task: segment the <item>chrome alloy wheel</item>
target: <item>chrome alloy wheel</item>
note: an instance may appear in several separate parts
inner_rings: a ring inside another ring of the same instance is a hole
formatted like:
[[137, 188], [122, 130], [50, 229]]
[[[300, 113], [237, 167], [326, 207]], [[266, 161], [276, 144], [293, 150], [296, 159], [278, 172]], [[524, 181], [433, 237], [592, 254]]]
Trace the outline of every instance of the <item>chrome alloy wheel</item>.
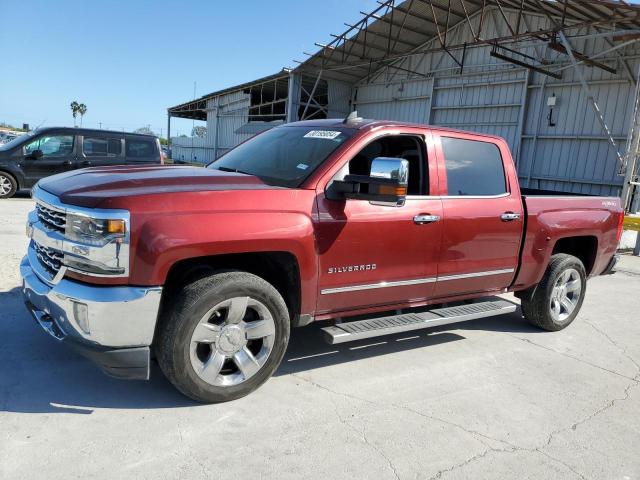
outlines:
[[0, 174], [0, 195], [3, 195], [1, 196], [7, 195], [11, 192], [12, 188], [12, 184], [8, 177], [4, 175]]
[[209, 310], [200, 320], [192, 333], [190, 345], [190, 361], [195, 372], [204, 382], [217, 386], [232, 386], [242, 383], [257, 373], [266, 362], [273, 349], [275, 336], [275, 323], [269, 310], [262, 302], [250, 297], [234, 297], [221, 302]]
[[571, 268], [566, 270], [558, 277], [552, 290], [550, 305], [550, 313], [555, 322], [564, 322], [574, 311], [579, 301], [582, 288], [582, 283], [580, 275], [577, 270]]

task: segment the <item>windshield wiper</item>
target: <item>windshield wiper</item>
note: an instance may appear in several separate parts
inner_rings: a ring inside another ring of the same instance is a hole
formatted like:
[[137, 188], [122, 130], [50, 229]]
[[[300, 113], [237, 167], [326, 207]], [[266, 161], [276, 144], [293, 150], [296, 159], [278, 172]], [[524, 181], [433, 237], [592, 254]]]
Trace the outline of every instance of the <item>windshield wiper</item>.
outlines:
[[236, 169], [223, 166], [221, 166], [217, 167], [218, 170], [228, 172], [245, 174], [246, 175], [253, 175], [253, 174]]

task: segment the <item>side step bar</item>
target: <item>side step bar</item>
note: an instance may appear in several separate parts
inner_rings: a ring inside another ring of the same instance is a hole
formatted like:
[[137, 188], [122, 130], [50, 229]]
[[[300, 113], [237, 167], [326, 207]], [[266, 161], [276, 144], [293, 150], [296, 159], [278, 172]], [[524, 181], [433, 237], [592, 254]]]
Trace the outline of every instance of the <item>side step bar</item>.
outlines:
[[428, 311], [417, 313], [408, 313], [343, 323], [323, 328], [322, 329], [326, 341], [331, 344], [335, 344], [392, 334], [482, 318], [514, 312], [517, 308], [516, 304], [498, 297], [491, 297], [487, 300], [474, 303], [449, 307], [437, 308]]

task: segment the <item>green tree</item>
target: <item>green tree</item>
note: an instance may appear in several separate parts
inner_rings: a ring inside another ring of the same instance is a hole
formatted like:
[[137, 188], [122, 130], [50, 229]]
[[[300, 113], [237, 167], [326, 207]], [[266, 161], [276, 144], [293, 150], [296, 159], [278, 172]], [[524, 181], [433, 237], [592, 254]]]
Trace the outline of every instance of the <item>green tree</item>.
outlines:
[[70, 105], [71, 110], [74, 121], [74, 127], [77, 126], [76, 123], [76, 118], [79, 112], [78, 110], [80, 104], [76, 101], [72, 101]]
[[85, 104], [83, 103], [82, 103], [78, 105], [78, 112], [80, 115], [80, 117], [81, 127], [83, 122], [83, 117], [86, 113], [87, 112], [87, 108]]
[[77, 101], [72, 101], [70, 105], [70, 106], [74, 120], [74, 127], [77, 126], [76, 119], [78, 114], [80, 115], [81, 119], [81, 126], [82, 124], [82, 120], [85, 113], [86, 115], [87, 109], [86, 105], [82, 103], [78, 103]]

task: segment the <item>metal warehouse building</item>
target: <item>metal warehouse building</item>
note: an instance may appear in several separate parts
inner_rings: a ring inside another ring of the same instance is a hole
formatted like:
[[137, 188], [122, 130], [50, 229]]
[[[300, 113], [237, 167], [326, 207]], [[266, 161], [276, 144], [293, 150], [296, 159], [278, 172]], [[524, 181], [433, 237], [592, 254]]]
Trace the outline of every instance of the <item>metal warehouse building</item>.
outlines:
[[[596, 0], [577, 1], [515, 0], [392, 0], [379, 2], [380, 6], [327, 43], [292, 70], [283, 70], [273, 75], [207, 95], [199, 99], [169, 108], [169, 128], [172, 116], [207, 121], [207, 138], [172, 138], [173, 158], [209, 162], [249, 137], [281, 123], [305, 119], [343, 116], [356, 109], [362, 117], [432, 124], [500, 135], [510, 143], [523, 187], [537, 190], [598, 195], [627, 195], [637, 181], [638, 144], [640, 137], [638, 114], [638, 73], [640, 66], [640, 7], [616, 1]], [[638, 211], [638, 197], [633, 208]]]

